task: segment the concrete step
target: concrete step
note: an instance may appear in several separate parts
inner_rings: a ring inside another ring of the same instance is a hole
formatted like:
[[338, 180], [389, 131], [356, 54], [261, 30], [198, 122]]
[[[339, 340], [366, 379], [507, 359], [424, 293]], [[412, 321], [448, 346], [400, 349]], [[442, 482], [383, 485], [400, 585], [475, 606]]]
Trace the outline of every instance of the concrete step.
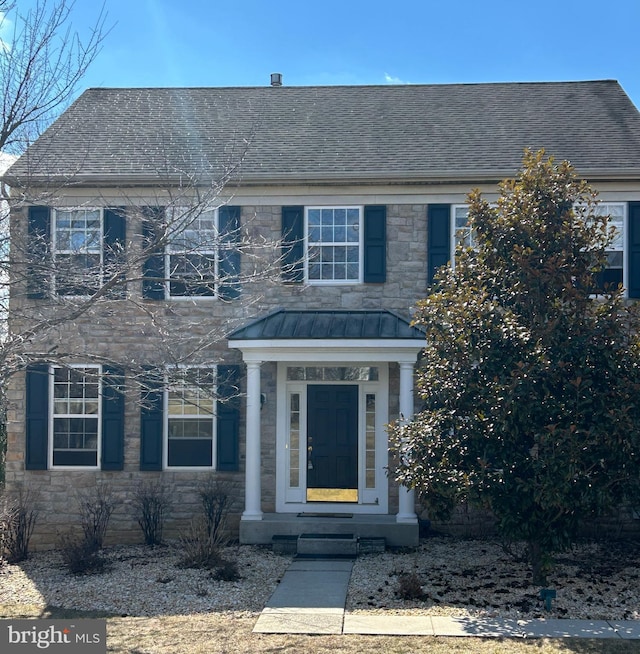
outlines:
[[298, 557], [334, 557], [355, 558], [358, 553], [358, 538], [353, 534], [317, 534], [310, 533], [300, 535], [297, 540], [297, 553]]

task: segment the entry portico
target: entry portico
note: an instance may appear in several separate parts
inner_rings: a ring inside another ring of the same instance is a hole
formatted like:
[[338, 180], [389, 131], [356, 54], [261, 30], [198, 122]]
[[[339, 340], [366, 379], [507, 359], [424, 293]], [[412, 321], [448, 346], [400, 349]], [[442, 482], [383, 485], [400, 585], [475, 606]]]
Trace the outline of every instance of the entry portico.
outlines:
[[[417, 534], [417, 519], [414, 506], [414, 493], [402, 487], [398, 489], [397, 506], [391, 508], [389, 498], [387, 423], [397, 417], [408, 419], [413, 414], [414, 366], [424, 343], [423, 333], [400, 316], [388, 311], [291, 311], [279, 310], [236, 330], [229, 336], [229, 347], [240, 349], [247, 367], [245, 505], [240, 524], [241, 542], [264, 542], [286, 522], [288, 533], [305, 528], [303, 519], [311, 514], [355, 518], [360, 525], [375, 522], [406, 526]], [[261, 364], [273, 361], [277, 366], [275, 397], [277, 408], [275, 443], [276, 459], [276, 514], [264, 514], [262, 508], [261, 445], [262, 438], [261, 405], [266, 390], [261, 387]], [[400, 416], [389, 416], [390, 399]], [[390, 366], [396, 383], [390, 384]]]

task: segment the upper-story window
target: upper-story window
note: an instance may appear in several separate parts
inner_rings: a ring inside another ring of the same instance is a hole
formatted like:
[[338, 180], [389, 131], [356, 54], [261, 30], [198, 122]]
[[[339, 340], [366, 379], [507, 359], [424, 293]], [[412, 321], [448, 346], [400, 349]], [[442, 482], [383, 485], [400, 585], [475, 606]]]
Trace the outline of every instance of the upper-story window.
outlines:
[[609, 215], [609, 224], [614, 230], [614, 237], [606, 249], [607, 264], [605, 269], [597, 275], [596, 282], [598, 290], [613, 290], [622, 285], [626, 285], [625, 264], [625, 245], [626, 239], [625, 232], [627, 203], [601, 202], [594, 208], [594, 213], [600, 216]]
[[[621, 202], [601, 202], [594, 207], [593, 213], [599, 216], [609, 215], [609, 224], [614, 230], [614, 236], [605, 253], [607, 258], [607, 267], [597, 275], [596, 284], [598, 290], [608, 289], [612, 290], [625, 283], [625, 231], [627, 203]], [[453, 231], [452, 238], [454, 250], [457, 245], [474, 248], [476, 244], [473, 231], [469, 224], [469, 205], [452, 205], [452, 225]]]
[[474, 232], [469, 224], [469, 205], [452, 205], [452, 212], [453, 240], [453, 252], [457, 246], [474, 248], [476, 244]]
[[307, 244], [306, 275], [309, 283], [356, 283], [362, 281], [362, 207], [346, 206], [348, 207], [307, 207], [306, 212], [306, 240]]
[[165, 270], [169, 297], [215, 297], [217, 292], [219, 256], [218, 211], [214, 209], [204, 211], [191, 218], [176, 217], [175, 222], [179, 224], [184, 222], [171, 238], [165, 252]]
[[102, 259], [103, 211], [99, 209], [76, 208], [78, 209], [55, 209], [54, 214], [53, 237], [53, 254], [55, 265], [55, 292], [60, 295], [89, 295], [96, 291], [102, 283]]

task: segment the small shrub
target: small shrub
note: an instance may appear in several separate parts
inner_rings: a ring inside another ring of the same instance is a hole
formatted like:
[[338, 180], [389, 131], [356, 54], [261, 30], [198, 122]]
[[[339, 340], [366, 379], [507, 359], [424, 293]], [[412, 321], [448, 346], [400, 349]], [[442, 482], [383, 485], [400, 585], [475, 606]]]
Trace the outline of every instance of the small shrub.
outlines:
[[180, 545], [182, 552], [182, 556], [179, 562], [180, 567], [214, 570], [218, 565], [220, 560], [219, 547], [212, 536], [210, 535], [205, 521], [201, 518], [196, 519], [191, 522], [186, 534], [181, 534], [180, 539]]
[[2, 513], [0, 529], [2, 530], [1, 542], [3, 555], [9, 563], [16, 563], [27, 559], [30, 539], [34, 530], [38, 513], [36, 507], [35, 494], [29, 489], [23, 490], [21, 489], [14, 498], [5, 498]]
[[408, 600], [419, 599], [423, 597], [422, 587], [419, 575], [415, 571], [410, 573], [401, 573], [398, 578], [398, 595], [403, 599]]
[[77, 500], [79, 505], [81, 524], [84, 535], [84, 545], [95, 550], [101, 550], [110, 518], [118, 501], [113, 497], [110, 486], [98, 485], [88, 493], [78, 493]]
[[225, 540], [225, 531], [227, 517], [231, 506], [231, 500], [228, 484], [219, 481], [210, 477], [200, 487], [198, 491], [200, 497], [206, 530], [208, 536], [215, 544], [222, 544]]
[[229, 560], [220, 556], [216, 569], [211, 573], [211, 577], [216, 580], [223, 581], [236, 581], [242, 578], [241, 577], [236, 561]]
[[201, 503], [201, 514], [191, 522], [187, 534], [180, 538], [181, 545], [184, 553], [179, 565], [184, 567], [214, 570], [220, 566], [221, 559], [219, 548], [226, 541], [225, 531], [226, 521], [231, 505], [230, 495], [228, 485], [213, 478], [210, 478], [197, 489]]
[[145, 544], [150, 546], [159, 545], [162, 541], [162, 535], [165, 517], [171, 505], [171, 497], [167, 488], [161, 481], [141, 482], [134, 493], [134, 505], [137, 511], [137, 521], [143, 533]]
[[58, 546], [64, 563], [70, 572], [76, 575], [91, 574], [95, 574], [104, 572], [107, 562], [105, 558], [101, 556], [96, 548], [84, 538], [79, 539], [73, 534], [67, 533], [58, 535]]

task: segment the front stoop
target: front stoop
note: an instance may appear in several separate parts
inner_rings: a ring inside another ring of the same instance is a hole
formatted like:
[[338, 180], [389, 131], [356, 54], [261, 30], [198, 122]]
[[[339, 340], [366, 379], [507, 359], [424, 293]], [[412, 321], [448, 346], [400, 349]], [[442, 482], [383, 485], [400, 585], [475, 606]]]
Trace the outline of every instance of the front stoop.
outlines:
[[360, 554], [384, 552], [386, 548], [385, 538], [359, 538], [353, 534], [339, 534], [303, 534], [299, 536], [291, 535], [274, 535], [272, 539], [272, 548], [275, 553], [294, 556], [301, 558], [355, 558]]
[[240, 520], [240, 543], [245, 544], [272, 544], [276, 535], [284, 541], [286, 536], [296, 540], [301, 534], [353, 534], [364, 547], [368, 541], [384, 540], [387, 547], [395, 548], [402, 547], [417, 547], [419, 543], [419, 523], [398, 523], [394, 515], [352, 515], [338, 516], [334, 515], [272, 514], [265, 513], [261, 520]]
[[343, 558], [355, 558], [358, 553], [358, 539], [352, 534], [301, 534], [297, 540], [297, 554], [298, 558], [330, 557]]

